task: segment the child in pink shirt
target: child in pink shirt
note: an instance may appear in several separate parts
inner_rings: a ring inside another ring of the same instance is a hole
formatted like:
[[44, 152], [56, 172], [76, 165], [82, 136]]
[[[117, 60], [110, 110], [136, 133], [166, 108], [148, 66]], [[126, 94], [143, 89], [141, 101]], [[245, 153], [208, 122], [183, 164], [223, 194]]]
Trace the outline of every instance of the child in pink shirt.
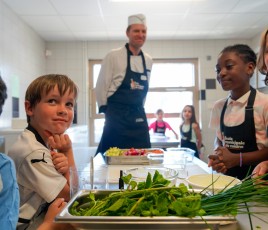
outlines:
[[155, 122], [151, 123], [149, 127], [149, 130], [153, 130], [155, 134], [159, 134], [164, 136], [167, 128], [168, 129], [171, 130], [174, 134], [176, 138], [177, 139], [178, 139], [178, 135], [172, 128], [168, 123], [163, 120], [164, 114], [163, 110], [162, 109], [158, 109], [156, 113], [156, 118], [157, 118]]

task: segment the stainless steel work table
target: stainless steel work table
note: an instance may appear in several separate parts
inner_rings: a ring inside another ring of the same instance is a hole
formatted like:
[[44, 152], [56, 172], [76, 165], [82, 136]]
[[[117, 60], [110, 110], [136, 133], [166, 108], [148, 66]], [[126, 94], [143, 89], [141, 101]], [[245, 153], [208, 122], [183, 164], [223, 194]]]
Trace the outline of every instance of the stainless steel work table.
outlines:
[[151, 147], [154, 148], [160, 148], [165, 149], [167, 148], [178, 147], [180, 143], [177, 139], [164, 136], [150, 136]]
[[[194, 229], [209, 229], [209, 226], [204, 227], [194, 224], [189, 219], [189, 224], [183, 224], [178, 229], [178, 225], [174, 226], [172, 224], [166, 225], [161, 224], [152, 226], [144, 224], [135, 224], [135, 222], [130, 225], [128, 224], [126, 228], [121, 224], [117, 225], [112, 223], [108, 228], [107, 225], [103, 225], [107, 227], [101, 227], [101, 224], [97, 225], [92, 225], [91, 228], [77, 228], [79, 229], [132, 229], [146, 230], [151, 229], [163, 229], [167, 230], [183, 229], [187, 230]], [[239, 215], [236, 217], [236, 221], [226, 222], [226, 224], [221, 222], [221, 225], [213, 225], [213, 229], [228, 230], [236, 230], [234, 229], [243, 230], [250, 230], [249, 219], [247, 215]], [[108, 178], [109, 186], [114, 187], [112, 188], [117, 188], [119, 176], [120, 174], [120, 170], [124, 170], [142, 166], [140, 165], [108, 165]], [[212, 173], [211, 168], [208, 168], [206, 163], [202, 161], [195, 157], [191, 163], [187, 163], [187, 167], [188, 175], [200, 174], [205, 173]], [[263, 230], [268, 229], [268, 224], [262, 221], [258, 218], [252, 216], [253, 229], [261, 229]], [[105, 163], [101, 155], [97, 155], [94, 159], [95, 168], [104, 167]], [[177, 184], [182, 183], [188, 184], [185, 180], [181, 179], [177, 179]], [[267, 221], [268, 219], [268, 214], [265, 214], [260, 217]], [[163, 164], [163, 166], [175, 168], [177, 166], [168, 164]], [[268, 213], [268, 207], [264, 209]]]

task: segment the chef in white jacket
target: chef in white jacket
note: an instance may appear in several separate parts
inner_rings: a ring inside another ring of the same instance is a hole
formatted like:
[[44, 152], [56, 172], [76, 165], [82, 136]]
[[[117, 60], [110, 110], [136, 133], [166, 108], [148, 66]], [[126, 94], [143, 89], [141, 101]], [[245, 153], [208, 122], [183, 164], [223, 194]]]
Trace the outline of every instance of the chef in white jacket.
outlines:
[[99, 113], [105, 113], [105, 123], [102, 136], [96, 153], [103, 153], [111, 147], [126, 148], [149, 148], [151, 147], [147, 120], [143, 105], [148, 91], [148, 86], [152, 64], [152, 59], [148, 54], [144, 53], [141, 49], [146, 39], [147, 29], [145, 16], [142, 14], [128, 16], [128, 26], [126, 32], [129, 42], [123, 47], [110, 51], [104, 58], [96, 86], [96, 97], [99, 109]]

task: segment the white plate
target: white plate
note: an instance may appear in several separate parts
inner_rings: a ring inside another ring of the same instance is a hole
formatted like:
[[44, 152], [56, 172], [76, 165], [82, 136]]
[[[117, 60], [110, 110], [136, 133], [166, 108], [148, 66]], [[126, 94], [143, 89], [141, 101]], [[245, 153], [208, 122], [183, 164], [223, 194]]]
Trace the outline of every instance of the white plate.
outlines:
[[190, 186], [195, 189], [203, 189], [207, 188], [209, 190], [220, 191], [224, 189], [230, 188], [241, 182], [239, 179], [221, 174], [199, 174], [197, 175], [193, 175], [188, 177], [186, 180]]

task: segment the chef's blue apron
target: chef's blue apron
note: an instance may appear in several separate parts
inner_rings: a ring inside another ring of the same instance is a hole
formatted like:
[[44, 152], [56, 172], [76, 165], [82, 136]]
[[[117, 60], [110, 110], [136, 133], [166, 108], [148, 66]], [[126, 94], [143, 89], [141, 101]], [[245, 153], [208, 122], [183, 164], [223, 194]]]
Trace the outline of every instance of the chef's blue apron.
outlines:
[[[256, 135], [254, 119], [254, 111], [253, 107], [255, 99], [256, 94], [256, 90], [252, 87], [251, 90], [247, 105], [245, 109], [245, 119], [243, 123], [237, 126], [229, 127], [224, 125], [224, 115], [227, 107], [228, 99], [226, 101], [223, 108], [220, 119], [220, 126], [222, 135], [224, 139], [224, 143], [225, 147], [227, 147], [229, 151], [233, 153], [238, 154], [246, 152], [250, 152], [258, 150], [256, 139]], [[234, 167], [227, 170], [226, 174], [230, 176], [237, 177], [238, 179], [242, 179], [251, 174], [256, 165], [244, 165], [244, 163], [241, 167], [239, 166]]]
[[157, 133], [164, 135], [165, 135], [165, 133], [166, 127], [164, 122], [163, 121], [164, 126], [163, 127], [159, 127], [158, 124], [157, 120], [156, 123], [154, 132]]
[[180, 146], [184, 148], [189, 148], [195, 151], [195, 157], [199, 158], [199, 154], [196, 143], [190, 141], [192, 138], [192, 122], [190, 125], [190, 128], [188, 132], [183, 132], [182, 128], [182, 124], [180, 128], [181, 137], [181, 141]]
[[143, 73], [138, 73], [131, 70], [130, 58], [132, 54], [127, 44], [126, 43], [127, 55], [127, 66], [126, 73], [121, 85], [114, 94], [107, 99], [107, 109], [105, 115], [105, 123], [101, 140], [96, 153], [103, 153], [111, 147], [126, 148], [150, 148], [151, 146], [147, 120], [143, 104], [148, 91], [148, 78], [144, 55], [141, 50], [141, 54], [144, 71]]

